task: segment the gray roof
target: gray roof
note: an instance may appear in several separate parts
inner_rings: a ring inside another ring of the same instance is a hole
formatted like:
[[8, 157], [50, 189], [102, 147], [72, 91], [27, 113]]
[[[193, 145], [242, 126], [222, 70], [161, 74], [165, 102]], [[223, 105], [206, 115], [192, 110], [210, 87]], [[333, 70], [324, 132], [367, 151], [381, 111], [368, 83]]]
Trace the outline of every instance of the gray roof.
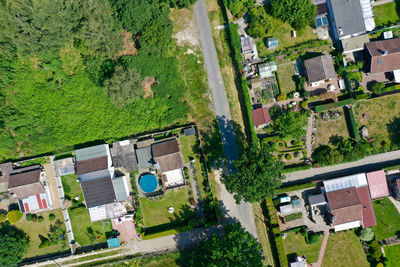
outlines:
[[75, 150], [75, 157], [77, 161], [81, 161], [88, 160], [101, 157], [108, 156], [108, 149], [109, 149], [107, 144], [100, 144], [102, 145], [98, 145], [85, 148], [81, 149]]
[[129, 195], [126, 193], [130, 191], [126, 189], [126, 186], [124, 182], [124, 176], [120, 176], [122, 177], [117, 177], [113, 179], [112, 178], [112, 182], [117, 201], [123, 201], [127, 199]]
[[122, 167], [124, 167], [128, 172], [132, 172], [133, 171], [138, 170], [138, 164], [135, 151], [134, 146], [131, 140], [125, 140], [127, 141], [113, 143], [111, 150], [110, 148], [112, 158], [113, 166], [117, 168]]
[[[330, 0], [330, 4], [329, 6], [333, 14], [335, 25], [336, 31], [339, 37], [344, 36], [360, 33], [366, 32], [366, 29], [363, 16], [361, 4], [359, 0]], [[341, 27], [343, 34], [339, 35], [339, 30]]]
[[87, 208], [95, 207], [101, 205], [112, 203], [116, 201], [116, 198], [111, 179], [112, 178], [108, 176], [103, 178], [82, 182], [81, 185]]
[[326, 200], [324, 194], [318, 194], [316, 195], [312, 195], [308, 198], [309, 202], [309, 203], [311, 206], [321, 204], [325, 204], [326, 202]]
[[189, 136], [194, 135], [196, 134], [196, 130], [192, 127], [190, 128], [184, 129], [184, 136]]
[[284, 215], [288, 215], [292, 213], [293, 213], [293, 208], [292, 204], [286, 204], [288, 205], [284, 205], [279, 207], [280, 211], [281, 214]]
[[317, 82], [320, 81], [327, 79], [335, 78], [336, 74], [334, 69], [333, 60], [331, 55], [324, 55], [316, 57], [304, 61], [304, 65], [306, 70], [309, 83]]
[[153, 166], [153, 161], [151, 153], [151, 148], [150, 146], [148, 147], [141, 148], [136, 150], [137, 160], [138, 158], [138, 164], [140, 169], [145, 169], [149, 168]]
[[355, 36], [357, 37], [348, 38], [341, 40], [341, 42], [343, 50], [344, 53], [348, 52], [352, 52], [359, 51], [364, 49], [364, 45], [369, 42], [369, 38], [368, 34], [362, 34], [364, 35]]

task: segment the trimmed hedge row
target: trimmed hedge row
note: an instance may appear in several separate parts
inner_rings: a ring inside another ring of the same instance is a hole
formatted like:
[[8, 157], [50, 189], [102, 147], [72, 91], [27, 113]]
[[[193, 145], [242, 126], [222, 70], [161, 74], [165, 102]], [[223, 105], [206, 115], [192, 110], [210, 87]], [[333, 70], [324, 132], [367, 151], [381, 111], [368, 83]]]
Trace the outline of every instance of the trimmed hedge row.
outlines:
[[287, 173], [303, 170], [310, 169], [311, 167], [310, 165], [303, 163], [298, 164], [288, 165], [284, 167], [283, 173]]
[[300, 212], [296, 212], [298, 213], [295, 213], [285, 216], [285, 219], [287, 222], [296, 220], [302, 218], [302, 213]]
[[282, 187], [275, 190], [276, 195], [277, 194], [280, 194], [293, 191], [305, 189], [311, 188], [315, 188], [316, 184], [315, 182], [310, 182], [306, 183], [287, 186]]
[[341, 107], [349, 104], [353, 104], [354, 103], [354, 99], [350, 98], [348, 99], [347, 99], [333, 103], [323, 105], [315, 106], [315, 111], [318, 112], [329, 110], [329, 109]]
[[348, 123], [348, 127], [351, 137], [356, 138], [354, 139], [359, 140], [361, 139], [359, 133], [356, 121], [354, 116], [353, 109], [354, 108], [350, 107], [346, 109], [345, 108], [345, 113]]

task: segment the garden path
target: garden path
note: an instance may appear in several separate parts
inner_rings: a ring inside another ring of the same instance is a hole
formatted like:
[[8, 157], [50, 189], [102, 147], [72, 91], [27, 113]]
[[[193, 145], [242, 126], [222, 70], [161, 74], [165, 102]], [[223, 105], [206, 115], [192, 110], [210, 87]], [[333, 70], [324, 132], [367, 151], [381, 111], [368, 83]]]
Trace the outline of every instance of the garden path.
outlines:
[[312, 137], [313, 131], [314, 117], [314, 113], [312, 110], [310, 117], [308, 118], [308, 122], [306, 138], [306, 144], [307, 156], [311, 161], [312, 147]]
[[317, 262], [311, 264], [311, 267], [320, 267], [322, 266], [322, 262], [325, 252], [327, 244], [329, 237], [329, 230], [325, 230], [324, 234], [324, 238], [323, 242], [321, 246], [319, 257]]
[[198, 183], [197, 179], [195, 179], [194, 171], [194, 167], [192, 163], [190, 162], [189, 164], [185, 164], [189, 171], [188, 174], [190, 178], [190, 184], [193, 195], [195, 200], [197, 204], [196, 207], [196, 212], [200, 215], [198, 216], [203, 217], [203, 213], [201, 207], [203, 200], [201, 193], [200, 187]]

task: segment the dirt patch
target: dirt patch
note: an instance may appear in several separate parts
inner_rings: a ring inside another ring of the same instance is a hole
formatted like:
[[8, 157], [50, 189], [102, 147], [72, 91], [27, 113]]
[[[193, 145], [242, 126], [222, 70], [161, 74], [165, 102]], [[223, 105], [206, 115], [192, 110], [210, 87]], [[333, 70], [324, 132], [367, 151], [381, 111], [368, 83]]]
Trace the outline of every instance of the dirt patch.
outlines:
[[128, 55], [133, 56], [137, 54], [137, 50], [133, 41], [132, 37], [132, 33], [131, 33], [124, 30], [120, 33], [120, 35], [123, 39], [123, 42], [122, 51], [120, 51], [118, 55], [119, 57], [121, 56]]
[[173, 10], [171, 15], [174, 25], [174, 33], [173, 37], [177, 40], [177, 44], [180, 46], [189, 45], [195, 47], [199, 46], [199, 40], [198, 31], [193, 13], [193, 8], [188, 9]]
[[154, 97], [154, 92], [152, 91], [151, 86], [156, 83], [157, 83], [156, 79], [153, 77], [148, 77], [148, 76], [144, 79], [143, 83], [143, 87], [145, 92], [144, 98]]

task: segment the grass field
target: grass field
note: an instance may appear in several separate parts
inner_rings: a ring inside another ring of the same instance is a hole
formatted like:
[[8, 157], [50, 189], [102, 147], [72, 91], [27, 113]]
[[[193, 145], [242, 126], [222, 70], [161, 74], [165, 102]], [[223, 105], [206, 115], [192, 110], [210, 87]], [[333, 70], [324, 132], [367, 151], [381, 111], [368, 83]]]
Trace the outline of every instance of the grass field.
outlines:
[[81, 246], [83, 246], [106, 241], [106, 234], [112, 230], [111, 220], [107, 220], [95, 222], [91, 222], [89, 211], [84, 207], [81, 207], [73, 209], [69, 209], [69, 213], [73, 231], [75, 239]]
[[[61, 177], [63, 187], [65, 195], [65, 198], [72, 201], [72, 206], [75, 207], [82, 203], [84, 200], [83, 192], [82, 192], [80, 184], [77, 180], [79, 178], [74, 174], [69, 174], [71, 175], [66, 175]], [[77, 202], [74, 198], [79, 195], [79, 199]]]
[[343, 113], [343, 114], [339, 119], [335, 120], [326, 121], [322, 120], [320, 116], [318, 116], [317, 123], [317, 133], [316, 138], [317, 146], [330, 144], [330, 139], [335, 136], [340, 136], [346, 138], [350, 137], [349, 136], [349, 132], [348, 131], [346, 122], [345, 117], [343, 112], [343, 108], [339, 108], [341, 109], [332, 109], [332, 111], [338, 110], [339, 111]]
[[296, 84], [293, 79], [295, 74], [294, 71], [294, 67], [292, 63], [290, 62], [285, 62], [277, 65], [277, 72], [279, 80], [280, 89], [281, 93], [285, 93], [287, 94], [291, 92], [296, 90]]
[[390, 2], [392, 3], [388, 3], [381, 5], [372, 7], [375, 15], [375, 21], [377, 27], [382, 26], [390, 22], [394, 23], [395, 22], [400, 19], [399, 15], [400, 9], [400, 3], [398, 2]]
[[[400, 94], [396, 94], [363, 101], [358, 101], [354, 108], [355, 116], [357, 122], [359, 126], [366, 126], [368, 130], [369, 136], [375, 139], [375, 141], [384, 141], [388, 143], [392, 142], [389, 135], [388, 127], [395, 119], [400, 117]], [[365, 114], [365, 118], [363, 118], [363, 114]]]
[[[55, 210], [46, 212], [38, 213], [37, 216], [44, 216], [44, 222], [37, 222], [22, 220], [15, 225], [17, 227], [23, 230], [29, 235], [30, 241], [29, 247], [26, 252], [24, 256], [26, 258], [52, 253], [69, 249], [68, 244], [68, 239], [64, 240], [63, 244], [60, 244], [40, 249], [39, 246], [41, 242], [39, 235], [41, 235], [47, 238], [49, 231], [50, 224], [54, 224], [56, 220], [60, 220], [62, 223], [62, 227], [65, 231], [65, 226], [63, 217], [61, 209]], [[49, 220], [49, 214], [54, 214], [57, 218], [53, 221]]]
[[[140, 199], [140, 202], [142, 209], [145, 227], [150, 227], [169, 223], [177, 221], [181, 221], [193, 216], [193, 212], [190, 208], [188, 188], [184, 187], [176, 191], [167, 191], [161, 199], [150, 200], [145, 197]], [[172, 214], [168, 213], [168, 208], [172, 206], [176, 211]]]
[[377, 223], [373, 228], [378, 240], [381, 240], [386, 238], [391, 237], [399, 233], [400, 229], [400, 215], [398, 211], [391, 201], [387, 198], [384, 198], [380, 200], [373, 201], [373, 205], [376, 217]]
[[264, 215], [263, 214], [262, 205], [265, 205], [258, 202], [254, 202], [253, 204], [252, 202], [254, 217], [255, 215], [255, 224], [259, 241], [262, 247], [262, 252], [264, 259], [264, 265], [267, 266], [273, 266], [274, 260], [273, 262], [273, 257], [272, 252], [270, 246], [268, 235], [266, 227]]
[[396, 244], [398, 245], [386, 246], [384, 248], [386, 259], [387, 257], [389, 261], [387, 265], [385, 266], [390, 267], [400, 267], [400, 244]]
[[302, 255], [306, 256], [308, 262], [313, 263], [318, 261], [319, 254], [321, 245], [322, 245], [323, 240], [324, 236], [323, 235], [319, 236], [319, 238], [317, 242], [313, 244], [306, 244], [304, 236], [299, 233], [291, 232], [289, 232], [284, 240], [284, 244], [286, 252], [289, 255], [293, 253], [297, 254], [297, 256], [302, 256]]
[[353, 231], [343, 231], [330, 235], [325, 253], [322, 264], [322, 266], [327, 267], [347, 267], [351, 266], [364, 267], [369, 267], [370, 265], [367, 260], [361, 244], [358, 238]]

